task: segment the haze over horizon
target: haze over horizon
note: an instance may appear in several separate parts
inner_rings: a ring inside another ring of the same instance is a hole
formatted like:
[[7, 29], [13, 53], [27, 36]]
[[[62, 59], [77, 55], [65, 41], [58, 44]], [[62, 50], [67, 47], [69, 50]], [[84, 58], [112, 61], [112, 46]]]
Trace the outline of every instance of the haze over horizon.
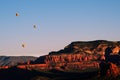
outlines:
[[[120, 30], [120, 23], [119, 25], [120, 19], [120, 0], [0, 0], [0, 11], [1, 9], [0, 16], [0, 40], [0, 55], [21, 56], [38, 56], [45, 55], [52, 51], [56, 51], [61, 49], [65, 47], [67, 45], [74, 41], [82, 41], [101, 40], [120, 41], [120, 36], [119, 38]], [[19, 16], [15, 16], [16, 12], [19, 13]], [[20, 45], [25, 44], [25, 48], [24, 48]], [[33, 28], [34, 25], [36, 25], [36, 29]]]

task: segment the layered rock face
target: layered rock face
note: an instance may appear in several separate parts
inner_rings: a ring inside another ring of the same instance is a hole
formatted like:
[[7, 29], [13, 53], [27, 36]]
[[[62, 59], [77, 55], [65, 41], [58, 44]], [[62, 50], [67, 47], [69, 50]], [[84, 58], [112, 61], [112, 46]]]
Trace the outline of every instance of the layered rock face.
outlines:
[[95, 41], [82, 42], [78, 41], [80, 42], [73, 42], [67, 46], [63, 49], [59, 51], [55, 52], [50, 52], [49, 55], [62, 54], [68, 54], [75, 53], [82, 54], [80, 53], [93, 54], [101, 54], [101, 55], [105, 53], [105, 49], [108, 47], [112, 47], [111, 48], [113, 52], [114, 53], [118, 53], [120, 48], [120, 43], [119, 42], [115, 42], [102, 40], [99, 40]]
[[[106, 56], [109, 62], [111, 58], [109, 57], [114, 56], [119, 56], [120, 48], [120, 42], [116, 42], [101, 40], [96, 40], [96, 41], [80, 42], [81, 41], [73, 42], [67, 46], [63, 49], [59, 51], [54, 51], [49, 53], [49, 55], [43, 56], [37, 59], [35, 62], [38, 63], [48, 64], [48, 68], [60, 68], [58, 69], [62, 68], [63, 70], [63, 68], [67, 70], [72, 69], [82, 69], [83, 67], [85, 68], [89, 68], [86, 66], [99, 68], [99, 64], [100, 60], [106, 60]], [[109, 50], [107, 50], [105, 49], [109, 48]]]
[[88, 61], [97, 60], [98, 57], [93, 55], [77, 54], [63, 54], [59, 55], [47, 55], [45, 58], [45, 63], [49, 64], [50, 63], [65, 63], [78, 62], [82, 62], [86, 61], [84, 62]]
[[107, 73], [109, 75], [107, 76], [118, 77], [116, 76], [120, 75], [120, 71], [117, 65], [116, 67], [116, 64], [114, 64], [110, 62], [111, 63], [107, 63], [110, 65]]
[[67, 63], [71, 62], [75, 62], [88, 61], [94, 61], [105, 58], [104, 56], [106, 52], [105, 52], [108, 47], [111, 49], [111, 52], [109, 52], [109, 55], [119, 55], [120, 47], [120, 42], [115, 42], [102, 40], [98, 40], [96, 41], [80, 42], [73, 42], [69, 45], [65, 47], [65, 48], [59, 51], [54, 52], [56, 51], [54, 51], [49, 53], [50, 54], [39, 58], [35, 61], [40, 62], [42, 61], [42, 63], [60, 63], [69, 62]]

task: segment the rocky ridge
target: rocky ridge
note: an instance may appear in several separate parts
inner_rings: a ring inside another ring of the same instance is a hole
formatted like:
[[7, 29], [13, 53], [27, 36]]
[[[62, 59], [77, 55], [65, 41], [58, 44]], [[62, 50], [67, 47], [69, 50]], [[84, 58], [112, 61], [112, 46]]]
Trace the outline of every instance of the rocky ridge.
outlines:
[[58, 51], [53, 51], [48, 54], [50, 55], [46, 55], [38, 58], [35, 62], [42, 63], [67, 63], [76, 62], [91, 61], [96, 61], [102, 59], [104, 59], [105, 51], [109, 46], [111, 50], [110, 55], [119, 55], [120, 48], [120, 44], [119, 40], [118, 42], [111, 41], [101, 40], [97, 40], [95, 41], [89, 41], [83, 42], [81, 41], [73, 42], [67, 46], [63, 49]]

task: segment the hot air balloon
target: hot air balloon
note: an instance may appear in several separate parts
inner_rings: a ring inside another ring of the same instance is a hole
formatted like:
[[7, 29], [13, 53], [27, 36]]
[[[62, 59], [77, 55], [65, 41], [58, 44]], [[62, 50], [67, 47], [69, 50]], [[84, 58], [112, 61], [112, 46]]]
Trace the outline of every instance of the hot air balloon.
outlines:
[[16, 16], [19, 16], [19, 13], [16, 13]]
[[25, 48], [25, 44], [22, 44], [22, 47]]
[[34, 25], [33, 28], [36, 29], [36, 25]]

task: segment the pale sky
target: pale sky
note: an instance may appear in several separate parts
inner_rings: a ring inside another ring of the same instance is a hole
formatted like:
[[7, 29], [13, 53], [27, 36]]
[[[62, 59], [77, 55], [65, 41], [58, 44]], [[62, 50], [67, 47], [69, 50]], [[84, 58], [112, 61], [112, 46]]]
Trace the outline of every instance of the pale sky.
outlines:
[[[120, 41], [120, 35], [119, 37], [120, 31], [120, 0], [0, 0], [0, 55], [17, 56], [38, 56], [45, 55], [52, 51], [57, 51], [61, 49], [62, 49], [69, 44], [74, 41], [87, 41], [96, 40], [100, 39], [101, 40]], [[33, 27], [34, 23], [35, 25], [36, 23], [37, 27], [35, 30]], [[26, 48], [22, 48], [22, 46], [20, 46], [24, 43]], [[19, 16], [15, 16], [15, 15], [17, 11], [20, 15]]]

